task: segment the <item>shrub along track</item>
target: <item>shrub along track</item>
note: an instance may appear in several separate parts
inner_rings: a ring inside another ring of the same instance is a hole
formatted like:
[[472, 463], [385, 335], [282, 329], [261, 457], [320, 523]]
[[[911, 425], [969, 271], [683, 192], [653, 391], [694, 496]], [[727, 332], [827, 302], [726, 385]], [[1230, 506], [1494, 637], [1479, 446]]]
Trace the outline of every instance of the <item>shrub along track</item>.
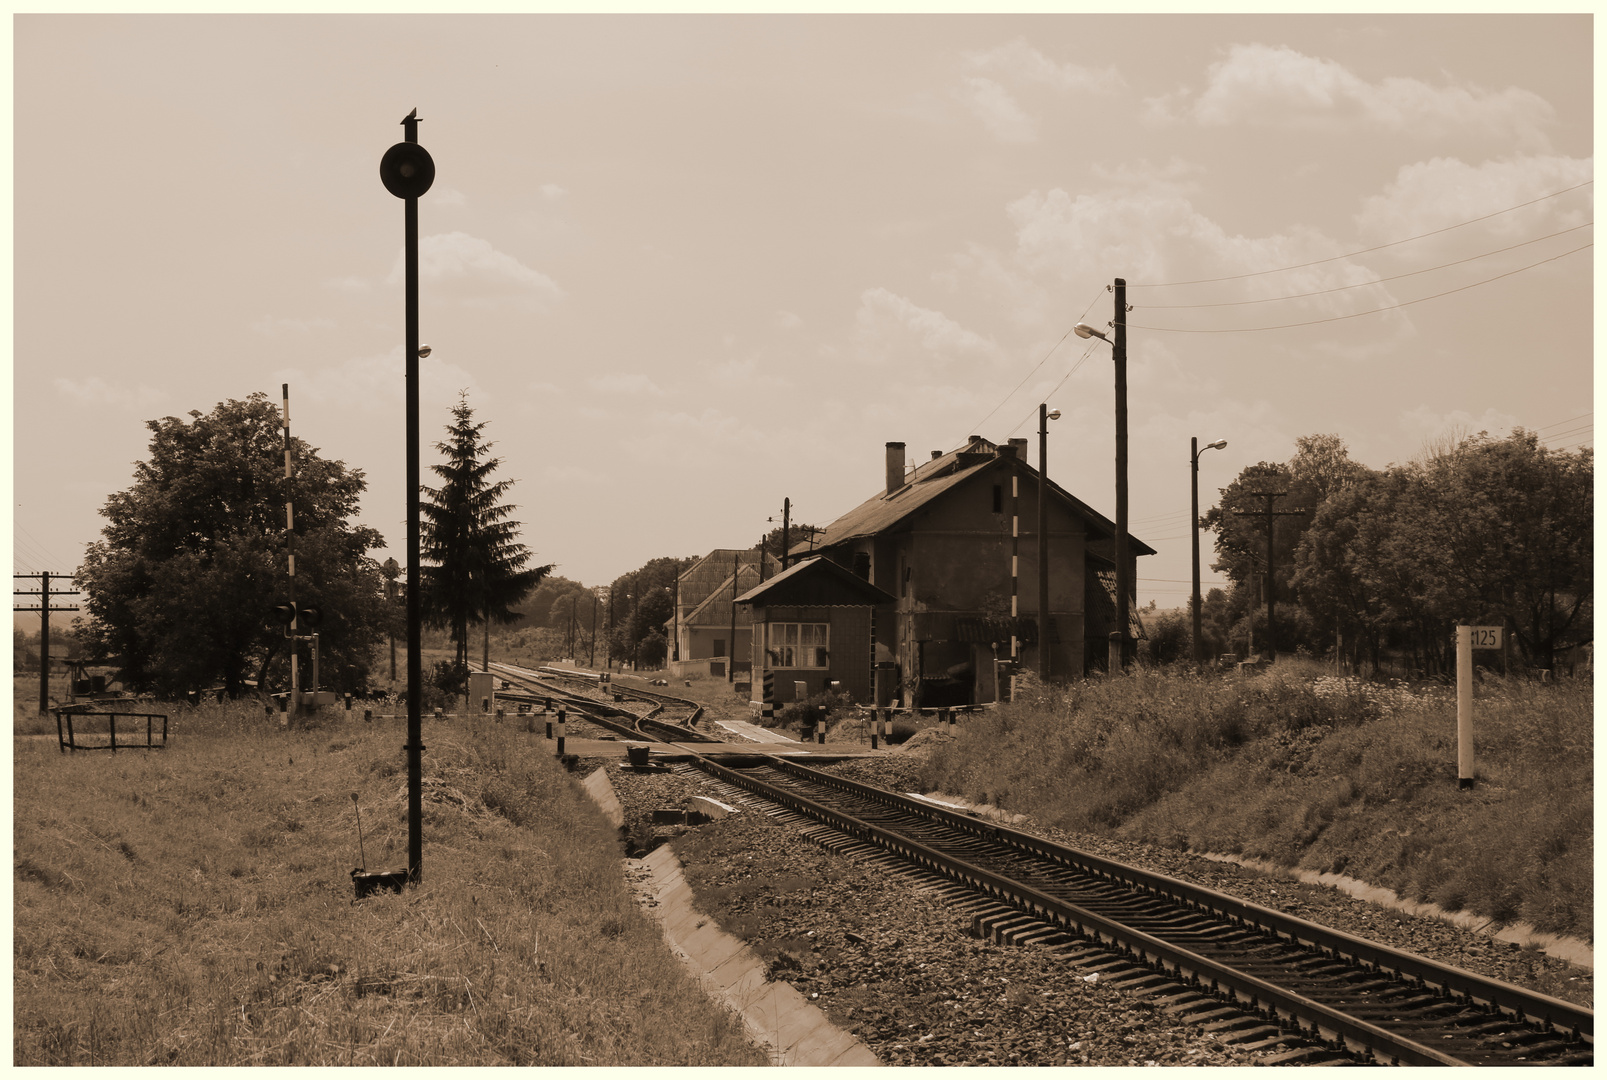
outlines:
[[1304, 1042], [1300, 1057], [1315, 1061], [1339, 1051], [1361, 1060], [1407, 1063], [1589, 1063], [1593, 1018], [1590, 1011], [1184, 883], [1064, 848], [1035, 837], [777, 759], [765, 757], [733, 770], [702, 759], [697, 766], [727, 784], [779, 802], [792, 814], [831, 826], [814, 829], [814, 838], [835, 847], [906, 860], [957, 883], [944, 891], [949, 903], [965, 903], [977, 935], [1055, 948], [1086, 969], [1142, 990], [1148, 998], [1228, 1032], [1245, 1046], [1267, 1048]]

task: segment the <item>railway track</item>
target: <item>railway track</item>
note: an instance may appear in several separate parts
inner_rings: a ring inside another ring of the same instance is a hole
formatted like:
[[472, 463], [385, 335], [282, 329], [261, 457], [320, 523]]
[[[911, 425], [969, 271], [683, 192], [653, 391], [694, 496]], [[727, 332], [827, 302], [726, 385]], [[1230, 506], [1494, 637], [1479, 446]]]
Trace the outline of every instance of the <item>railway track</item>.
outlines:
[[[604, 685], [595, 675], [553, 668], [531, 669], [493, 662], [489, 666], [491, 672], [520, 689], [512, 693], [500, 692], [503, 698], [532, 701], [551, 699], [595, 726], [616, 735], [667, 742], [718, 743], [718, 738], [690, 727], [701, 716], [702, 707], [694, 702], [610, 683]], [[633, 703], [637, 708], [621, 707]]]
[[1351, 936], [1193, 885], [1093, 856], [951, 810], [767, 756], [751, 758], [734, 768], [699, 756], [693, 764], [722, 784], [786, 808], [820, 843], [946, 877], [974, 915], [975, 933], [998, 940], [1047, 944], [1175, 1006], [1269, 1043], [1303, 1039], [1313, 1062], [1340, 1056], [1359, 1061], [1419, 1065], [1592, 1064], [1594, 1016], [1590, 1010]]

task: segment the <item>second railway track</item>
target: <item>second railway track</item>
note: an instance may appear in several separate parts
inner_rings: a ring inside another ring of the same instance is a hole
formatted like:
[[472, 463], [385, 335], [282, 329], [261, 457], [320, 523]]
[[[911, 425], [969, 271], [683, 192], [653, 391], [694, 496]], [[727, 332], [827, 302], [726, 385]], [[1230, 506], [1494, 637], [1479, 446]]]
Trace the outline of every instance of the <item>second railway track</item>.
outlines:
[[748, 759], [737, 769], [700, 756], [694, 764], [719, 782], [786, 807], [791, 813], [830, 827], [852, 844], [925, 867], [994, 902], [993, 914], [978, 921], [1013, 926], [1013, 935], [1031, 934], [1029, 923], [1041, 925], [1040, 940], [1056, 931], [1117, 955], [1176, 985], [1178, 995], [1208, 993], [1243, 1015], [1245, 1024], [1259, 1022], [1362, 1061], [1404, 1064], [1592, 1064], [1593, 1016], [1590, 1010], [1333, 930], [1174, 879], [1131, 868], [956, 812], [775, 758]]

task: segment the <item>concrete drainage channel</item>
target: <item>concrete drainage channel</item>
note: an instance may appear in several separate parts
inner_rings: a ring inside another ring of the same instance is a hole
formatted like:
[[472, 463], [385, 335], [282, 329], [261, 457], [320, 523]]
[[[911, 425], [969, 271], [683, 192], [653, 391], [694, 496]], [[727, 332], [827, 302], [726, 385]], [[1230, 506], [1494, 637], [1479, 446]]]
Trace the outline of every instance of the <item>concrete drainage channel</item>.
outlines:
[[[786, 982], [766, 980], [766, 965], [750, 948], [694, 908], [692, 890], [670, 845], [662, 845], [642, 859], [626, 859], [628, 873], [641, 901], [659, 923], [666, 942], [695, 975], [706, 993], [737, 1011], [754, 1042], [766, 1048], [774, 1064], [792, 1066], [876, 1066], [882, 1064], [860, 1040], [832, 1024], [823, 1013]], [[616, 828], [623, 827], [623, 811], [603, 768], [599, 768], [584, 780], [584, 788]], [[721, 816], [732, 808], [713, 800], [700, 800], [699, 816]]]

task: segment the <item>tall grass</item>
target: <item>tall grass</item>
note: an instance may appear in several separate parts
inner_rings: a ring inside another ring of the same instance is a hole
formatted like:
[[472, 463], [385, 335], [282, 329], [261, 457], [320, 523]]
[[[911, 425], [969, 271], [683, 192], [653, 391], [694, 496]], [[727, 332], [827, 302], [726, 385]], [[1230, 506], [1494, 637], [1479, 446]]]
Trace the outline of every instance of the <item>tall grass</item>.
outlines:
[[18, 745], [14, 758], [14, 1063], [133, 1065], [353, 1064], [706, 1065], [763, 1063], [734, 1017], [710, 1005], [671, 955], [624, 885], [616, 837], [541, 740], [492, 721], [426, 725], [423, 885], [401, 896], [381, 895], [354, 904], [349, 869], [361, 865], [352, 794], [359, 796], [368, 870], [404, 868], [407, 859], [403, 727], [333, 719], [293, 732], [244, 705], [170, 709], [175, 717], [170, 750], [61, 755], [53, 744]]
[[1187, 675], [1141, 670], [1127, 677], [1051, 689], [964, 726], [956, 742], [933, 750], [926, 779], [932, 786], [1007, 807], [1069, 830], [1106, 833], [1165, 846], [1241, 854], [1305, 868], [1348, 873], [1418, 899], [1589, 938], [1592, 932], [1592, 688], [1588, 681], [1485, 683], [1475, 693], [1477, 779], [1473, 790], [1457, 789], [1455, 698], [1442, 688], [1419, 689], [1328, 677], [1313, 667], [1290, 663], [1257, 677]]

